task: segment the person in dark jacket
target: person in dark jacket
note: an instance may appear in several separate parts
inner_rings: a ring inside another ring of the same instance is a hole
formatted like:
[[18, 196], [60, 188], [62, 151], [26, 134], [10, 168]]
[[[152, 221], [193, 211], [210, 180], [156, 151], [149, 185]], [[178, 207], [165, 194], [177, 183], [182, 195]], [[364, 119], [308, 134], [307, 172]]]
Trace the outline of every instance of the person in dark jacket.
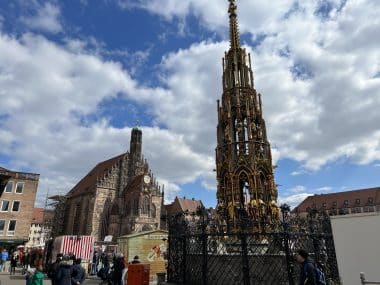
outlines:
[[72, 285], [82, 285], [85, 280], [85, 273], [84, 269], [81, 264], [81, 259], [79, 258], [77, 259], [76, 259], [72, 268], [72, 276], [71, 274]]
[[113, 267], [113, 273], [112, 277], [113, 283], [115, 285], [123, 285], [122, 278], [122, 274], [125, 267], [123, 255], [118, 255], [115, 259]]
[[58, 253], [55, 262], [50, 265], [48, 273], [48, 276], [51, 280], [52, 285], [55, 285], [55, 278], [57, 274], [59, 267], [61, 260], [62, 262], [62, 256], [64, 256], [60, 253]]
[[55, 279], [55, 285], [72, 285], [71, 281], [72, 267], [73, 264], [71, 259], [70, 256], [66, 255], [64, 255], [60, 263]]
[[316, 272], [315, 267], [312, 261], [309, 257], [309, 255], [306, 251], [301, 249], [302, 250], [298, 250], [296, 258], [297, 262], [301, 264], [300, 277], [299, 285], [317, 285], [316, 280]]
[[13, 254], [11, 255], [10, 264], [10, 272], [11, 276], [13, 273], [13, 275], [15, 274], [15, 270], [17, 266], [17, 258], [15, 254]]

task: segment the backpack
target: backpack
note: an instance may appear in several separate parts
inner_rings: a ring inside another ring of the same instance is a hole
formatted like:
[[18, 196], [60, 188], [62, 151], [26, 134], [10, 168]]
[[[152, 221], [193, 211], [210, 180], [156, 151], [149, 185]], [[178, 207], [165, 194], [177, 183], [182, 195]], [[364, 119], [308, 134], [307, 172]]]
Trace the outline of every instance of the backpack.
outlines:
[[[316, 280], [316, 284], [319, 285], [324, 285], [328, 284], [326, 282], [325, 275], [320, 268], [315, 265], [314, 265]], [[304, 268], [305, 274], [307, 277], [306, 267], [305, 265]]]
[[325, 275], [322, 271], [321, 269], [316, 266], [315, 265], [316, 280], [317, 284], [320, 285], [326, 285], [326, 282]]

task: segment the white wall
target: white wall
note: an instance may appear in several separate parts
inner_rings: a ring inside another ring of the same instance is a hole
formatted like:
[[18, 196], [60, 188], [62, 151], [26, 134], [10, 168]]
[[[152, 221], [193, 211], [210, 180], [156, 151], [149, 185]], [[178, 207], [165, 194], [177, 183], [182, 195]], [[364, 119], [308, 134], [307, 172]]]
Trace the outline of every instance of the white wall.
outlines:
[[336, 252], [338, 261], [339, 272], [344, 285], [356, 285], [361, 284], [360, 279], [360, 272], [364, 272], [367, 281], [380, 281], [380, 213], [367, 213], [363, 214], [356, 214], [340, 216], [335, 216], [331, 218], [333, 232]]

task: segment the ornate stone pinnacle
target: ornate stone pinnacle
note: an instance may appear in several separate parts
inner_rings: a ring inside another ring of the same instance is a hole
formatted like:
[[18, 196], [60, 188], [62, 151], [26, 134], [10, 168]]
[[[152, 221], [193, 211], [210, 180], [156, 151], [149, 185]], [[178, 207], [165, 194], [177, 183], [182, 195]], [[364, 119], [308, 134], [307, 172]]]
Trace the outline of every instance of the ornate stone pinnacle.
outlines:
[[231, 48], [234, 49], [240, 48], [240, 38], [238, 29], [237, 12], [237, 8], [235, 0], [229, 0], [230, 3], [228, 13], [229, 13], [230, 21], [230, 40]]

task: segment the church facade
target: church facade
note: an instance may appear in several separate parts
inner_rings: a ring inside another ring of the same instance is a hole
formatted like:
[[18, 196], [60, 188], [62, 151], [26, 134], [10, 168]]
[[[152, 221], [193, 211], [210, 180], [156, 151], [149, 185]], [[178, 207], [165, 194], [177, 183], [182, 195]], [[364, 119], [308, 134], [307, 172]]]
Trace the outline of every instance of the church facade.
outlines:
[[77, 235], [91, 235], [97, 240], [103, 240], [105, 236], [112, 235], [114, 239], [122, 235], [161, 228], [161, 212], [163, 205], [164, 188], [159, 186], [149, 167], [147, 160], [142, 157], [142, 130], [135, 128], [131, 132], [130, 151], [99, 163], [66, 194], [62, 231], [58, 234]]
[[230, 229], [238, 228], [239, 220], [244, 218], [259, 223], [265, 220], [269, 222], [273, 219], [278, 219], [279, 211], [277, 204], [277, 191], [274, 179], [271, 150], [267, 135], [263, 113], [261, 95], [254, 89], [254, 80], [250, 54], [241, 46], [237, 20], [237, 8], [234, 0], [229, 0], [230, 36], [230, 47], [223, 60], [223, 89], [222, 100], [217, 103], [218, 120], [217, 131], [216, 165], [217, 177], [217, 211]]

